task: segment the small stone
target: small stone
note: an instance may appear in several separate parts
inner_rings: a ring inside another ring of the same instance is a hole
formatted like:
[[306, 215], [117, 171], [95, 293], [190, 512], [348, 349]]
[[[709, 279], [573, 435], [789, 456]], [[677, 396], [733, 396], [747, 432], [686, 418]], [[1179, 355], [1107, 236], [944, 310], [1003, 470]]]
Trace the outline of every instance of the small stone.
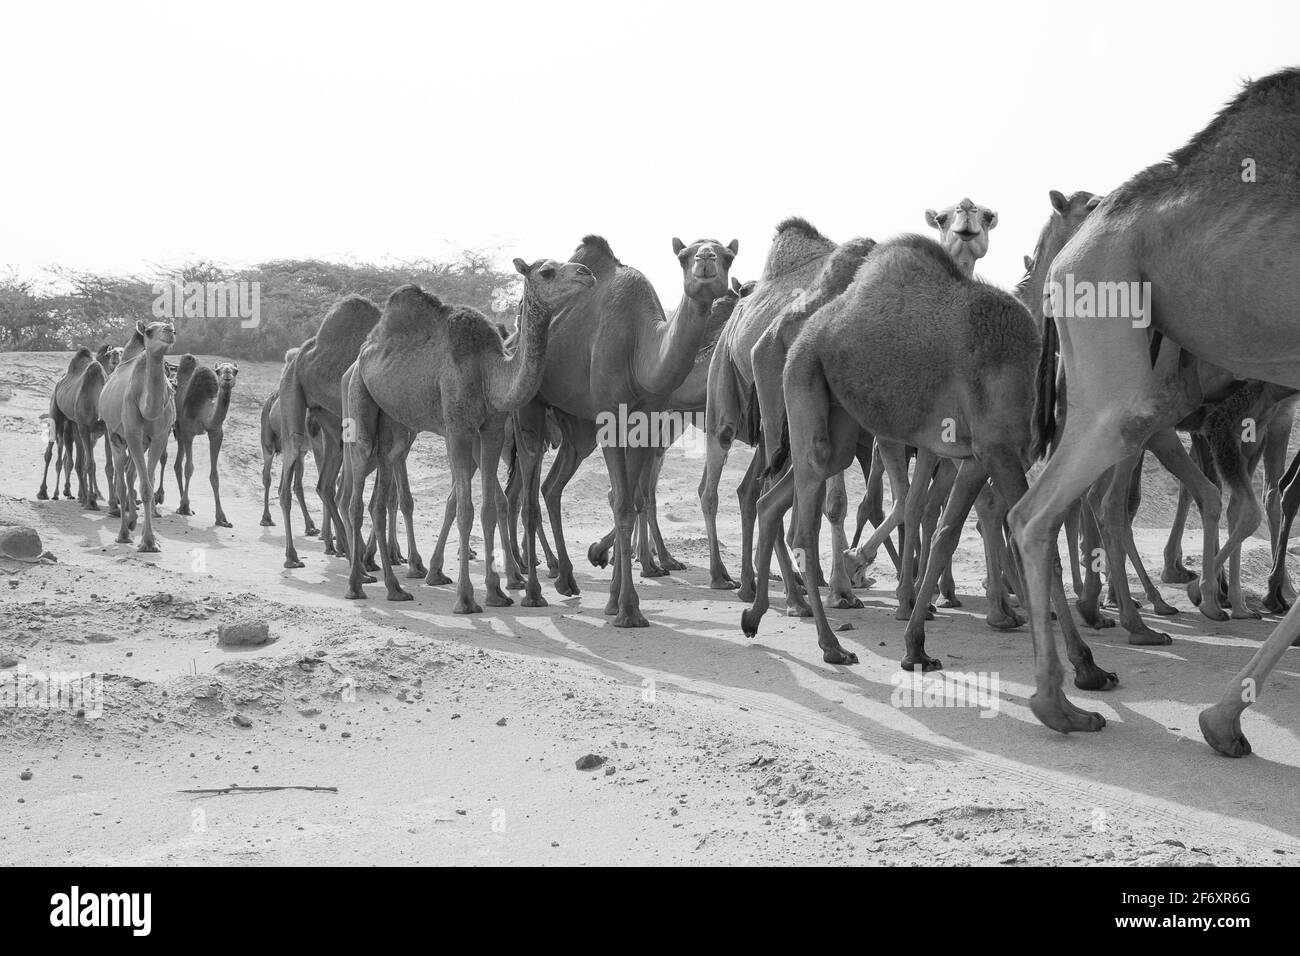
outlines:
[[253, 722], [249, 718], [241, 714], [235, 714], [232, 718], [232, 723], [242, 728], [251, 728]]
[[20, 780], [25, 781], [29, 781], [33, 778], [33, 774], [30, 769], [26, 769], [20, 773]]
[[608, 762], [606, 757], [591, 754], [587, 754], [577, 760], [575, 764], [576, 768], [581, 771], [587, 771], [596, 769]]
[[108, 643], [116, 641], [116, 636], [102, 632], [95, 632], [86, 635], [86, 641], [90, 643]]
[[351, 738], [352, 734], [350, 732], [344, 731], [341, 735], [342, 738]]
[[505, 717], [501, 717], [496, 723], [497, 726], [503, 727], [507, 725], [507, 720]]
[[317, 716], [322, 712], [317, 708], [304, 708], [299, 711], [301, 716], [308, 718]]
[[8, 668], [17, 666], [19, 662], [19, 658], [14, 654], [10, 652], [0, 652], [0, 668]]

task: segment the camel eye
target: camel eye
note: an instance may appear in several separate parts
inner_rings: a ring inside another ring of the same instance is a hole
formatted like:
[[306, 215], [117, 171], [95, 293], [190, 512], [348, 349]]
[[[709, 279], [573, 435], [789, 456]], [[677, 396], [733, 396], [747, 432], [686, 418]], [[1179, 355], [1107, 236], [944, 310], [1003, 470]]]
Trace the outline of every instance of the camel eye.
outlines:
[[539, 271], [542, 278], [548, 280], [555, 278], [555, 270], [550, 267], [546, 267]]

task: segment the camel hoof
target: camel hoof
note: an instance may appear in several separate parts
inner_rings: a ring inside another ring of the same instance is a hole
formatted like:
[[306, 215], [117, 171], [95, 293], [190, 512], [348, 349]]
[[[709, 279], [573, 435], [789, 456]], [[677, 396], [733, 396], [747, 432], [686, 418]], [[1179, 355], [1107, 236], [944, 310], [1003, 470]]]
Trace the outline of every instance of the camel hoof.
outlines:
[[1177, 585], [1187, 584], [1193, 581], [1197, 580], [1197, 575], [1180, 565], [1167, 566], [1162, 572], [1161, 577], [1162, 583]]
[[946, 609], [955, 608], [959, 608], [963, 606], [962, 602], [956, 598], [949, 598], [942, 601], [938, 607]]
[[1162, 599], [1153, 603], [1153, 613], [1159, 616], [1175, 616], [1179, 614], [1179, 610]]
[[[910, 621], [911, 611], [912, 609], [900, 603], [896, 608], [895, 613], [895, 620], [902, 622]], [[927, 621], [932, 619], [927, 610]]]
[[137, 548], [138, 552], [149, 553], [160, 553], [160, 549], [156, 542], [152, 540], [142, 540], [140, 544]]
[[1284, 614], [1289, 610], [1291, 605], [1282, 596], [1275, 594], [1269, 594], [1264, 601], [1264, 606], [1267, 611], [1274, 614]]
[[283, 563], [283, 567], [287, 569], [300, 569], [305, 567], [303, 562], [295, 558], [291, 559], [286, 559]]
[[1230, 617], [1235, 620], [1257, 620], [1262, 619], [1262, 613], [1257, 612], [1248, 607], [1240, 609], [1233, 607]]
[[216, 521], [215, 524], [218, 527], [227, 528], [231, 528], [233, 527], [232, 523], [227, 520], [223, 518]]
[[376, 583], [377, 579], [374, 575], [368, 574], [362, 574], [361, 579], [362, 583], [367, 584], [371, 584]]
[[748, 608], [742, 611], [741, 620], [742, 631], [747, 638], [754, 638], [757, 634], [760, 621], [763, 614]]
[[453, 613], [460, 614], [473, 614], [482, 612], [482, 607], [471, 599], [461, 598], [460, 597], [453, 608]]
[[369, 598], [359, 584], [350, 584], [348, 589], [344, 596], [348, 600], [364, 600]]
[[38, 491], [37, 496], [36, 495], [37, 500], [49, 500], [49, 496], [47, 491], [44, 487]]
[[792, 603], [788, 602], [786, 606], [785, 616], [797, 618], [809, 618], [813, 617], [813, 612], [808, 604], [801, 602]]
[[521, 578], [517, 578], [515, 579], [508, 579], [506, 583], [506, 588], [513, 591], [524, 590], [526, 587], [526, 582]]
[[520, 602], [521, 607], [537, 608], [549, 606], [548, 602], [541, 596], [530, 597], [526, 595]]
[[179, 515], [188, 516], [192, 516], [193, 512], [188, 506], [182, 506], [177, 509], [175, 513]]
[[440, 586], [452, 583], [450, 578], [443, 573], [441, 569], [436, 567], [429, 570], [425, 580], [426, 585], [433, 586]]
[[919, 663], [920, 668], [923, 673], [942, 669], [941, 659], [933, 658], [921, 652], [918, 656], [909, 655], [902, 660], [901, 665], [902, 669], [909, 672], [913, 672]]
[[316, 537], [320, 536], [320, 529], [314, 526], [308, 526], [304, 531], [304, 535], [310, 537]]
[[669, 558], [662, 562], [662, 567], [667, 571], [682, 571], [687, 569], [687, 566], [682, 562], [674, 558]]
[[1010, 609], [1004, 609], [996, 612], [992, 611], [986, 616], [986, 622], [989, 627], [998, 630], [1013, 630], [1026, 624], [1028, 620]]
[[571, 575], [562, 575], [556, 579], [555, 590], [560, 594], [566, 597], [571, 597], [576, 596], [581, 592]]
[[1119, 681], [1116, 673], [1106, 671], [1089, 659], [1081, 665], [1076, 665], [1074, 683], [1076, 687], [1082, 690], [1097, 691], [1110, 690], [1118, 686]]
[[[380, 570], [380, 567], [373, 557], [367, 557], [363, 559], [363, 566], [366, 571], [374, 572]], [[347, 557], [341, 550], [337, 555], [341, 557]], [[330, 553], [328, 550], [326, 553]]]
[[1229, 757], [1243, 757], [1252, 754], [1251, 745], [1241, 730], [1240, 721], [1240, 713], [1226, 708], [1219, 704], [1201, 711], [1198, 717], [1198, 721], [1203, 737], [1214, 750]]
[[864, 607], [863, 602], [851, 594], [831, 594], [827, 602], [827, 606], [833, 609], [860, 609]]
[[413, 597], [410, 593], [399, 587], [388, 592], [387, 596], [387, 600], [395, 602], [412, 601]]
[[116, 543], [123, 544], [128, 544], [132, 543], [132, 539], [130, 535], [126, 533], [120, 533], [116, 538]]
[[1100, 713], [1084, 711], [1070, 703], [1062, 694], [1053, 699], [1044, 699], [1036, 693], [1030, 697], [1029, 705], [1031, 710], [1044, 725], [1061, 733], [1082, 732], [1099, 732], [1105, 725], [1105, 719]]
[[643, 567], [640, 573], [640, 577], [645, 578], [654, 578], [668, 576], [669, 572], [661, 567], [653, 565], [648, 568]]
[[859, 659], [855, 653], [846, 650], [841, 647], [824, 648], [823, 657], [824, 662], [837, 665], [855, 665], [859, 663]]
[[106, 517], [121, 518], [121, 513], [120, 508], [115, 506], [110, 506], [109, 510], [105, 512]]
[[604, 568], [608, 566], [609, 553], [607, 549], [600, 549], [599, 544], [592, 544], [588, 550], [588, 560], [594, 566]]
[[96, 512], [100, 510], [98, 505], [94, 501], [90, 501], [84, 504], [84, 509], [88, 511], [92, 511]]
[[[263, 516], [260, 522], [260, 526], [267, 527], [273, 527], [274, 523], [272, 519], [268, 516]], [[310, 535], [310, 532], [307, 533]]]
[[644, 628], [650, 626], [648, 621], [638, 609], [633, 609], [625, 613], [619, 613], [612, 622], [614, 627], [623, 628]]
[[[548, 566], [546, 574], [547, 578], [552, 580], [558, 577], [559, 573], [558, 567], [552, 566]], [[521, 562], [516, 562], [522, 564]]]
[[425, 579], [427, 575], [427, 570], [420, 566], [408, 566], [404, 576], [408, 579]]
[[513, 599], [506, 595], [500, 593], [494, 594], [489, 593], [485, 598], [485, 602], [488, 606], [497, 607], [506, 607], [514, 605]]
[[1128, 643], [1135, 646], [1166, 646], [1173, 643], [1171, 636], [1167, 634], [1142, 625], [1134, 628], [1129, 632]]

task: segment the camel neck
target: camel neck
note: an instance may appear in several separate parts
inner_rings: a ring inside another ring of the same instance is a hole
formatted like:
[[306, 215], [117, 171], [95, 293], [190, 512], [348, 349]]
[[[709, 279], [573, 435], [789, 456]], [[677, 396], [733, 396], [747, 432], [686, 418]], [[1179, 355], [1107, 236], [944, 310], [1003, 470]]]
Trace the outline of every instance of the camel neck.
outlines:
[[675, 314], [665, 322], [655, 323], [648, 329], [643, 328], [641, 337], [638, 341], [636, 360], [636, 382], [647, 394], [668, 395], [678, 388], [692, 369], [694, 361], [707, 330], [712, 301], [704, 302], [693, 299], [684, 293]]
[[165, 361], [162, 353], [146, 349], [144, 355], [144, 387], [140, 396], [139, 407], [142, 417], [147, 420], [152, 421], [161, 415], [166, 402], [168, 386], [165, 373]]
[[530, 289], [526, 287], [521, 311], [518, 342], [513, 356], [501, 358], [499, 366], [492, 376], [491, 403], [498, 411], [508, 412], [517, 409], [532, 399], [540, 385], [544, 367], [552, 312], [539, 301]]

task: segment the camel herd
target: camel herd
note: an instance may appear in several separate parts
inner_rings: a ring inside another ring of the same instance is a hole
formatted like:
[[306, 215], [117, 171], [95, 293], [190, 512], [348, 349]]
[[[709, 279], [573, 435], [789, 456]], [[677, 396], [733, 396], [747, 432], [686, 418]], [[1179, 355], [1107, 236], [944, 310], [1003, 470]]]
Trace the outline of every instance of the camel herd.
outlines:
[[[699, 495], [708, 536], [710, 587], [739, 590], [744, 634], [753, 637], [769, 604], [769, 565], [775, 551], [788, 615], [812, 616], [826, 663], [856, 664], [828, 624], [820, 588], [834, 608], [862, 607], [854, 592], [882, 546], [895, 566], [907, 670], [942, 667], [925, 649], [925, 623], [940, 606], [958, 606], [950, 562], [972, 508], [983, 540], [990, 627], [1031, 626], [1036, 668], [1035, 716], [1058, 732], [1101, 730], [1105, 719], [1068, 701], [1052, 624], [1060, 625], [1077, 688], [1107, 690], [1118, 678], [1096, 663], [1078, 625], [1124, 628], [1131, 644], [1168, 644], [1171, 638], [1144, 623], [1127, 582], [1131, 563], [1155, 614], [1174, 614], [1144, 567], [1131, 532], [1147, 450], [1180, 481], [1182, 492], [1160, 579], [1182, 585], [1210, 620], [1259, 617], [1240, 590], [1240, 546], [1267, 515], [1275, 557], [1264, 607], [1287, 615], [1200, 723], [1207, 742], [1226, 755], [1250, 753], [1239, 719], [1286, 648], [1300, 637], [1300, 610], [1285, 566], [1290, 528], [1300, 501], [1300, 455], [1286, 464], [1300, 382], [1300, 69], [1253, 81], [1184, 147], [1106, 195], [1051, 192], [1049, 217], [1014, 295], [974, 277], [998, 215], [968, 199], [924, 217], [938, 236], [834, 242], [799, 217], [780, 222], [758, 281], [742, 285], [730, 275], [738, 243], [672, 241], [682, 272], [681, 302], [668, 313], [644, 274], [620, 261], [603, 237], [587, 236], [568, 260], [514, 261], [524, 292], [513, 330], [411, 284], [395, 290], [382, 308], [356, 295], [334, 305], [313, 336], [287, 354], [280, 384], [262, 406], [264, 525], [269, 525], [272, 460], [281, 453], [280, 500], [287, 568], [299, 567], [291, 508], [296, 494], [307, 533], [350, 562], [346, 597], [359, 599], [380, 570], [389, 600], [411, 600], [394, 570], [439, 586], [451, 524], [460, 532], [454, 611], [480, 612], [469, 570], [477, 472], [487, 605], [545, 605], [534, 554], [540, 536], [557, 593], [578, 594], [560, 517], [563, 491], [580, 463], [599, 446], [609, 475], [612, 530], [587, 556], [613, 568], [606, 611], [615, 627], [644, 627], [632, 567], [634, 551], [644, 578], [680, 569], [658, 530], [654, 493], [667, 442], [598, 439], [602, 421], [621, 411], [702, 413], [707, 451]], [[174, 433], [181, 514], [189, 512], [192, 440], [208, 435], [217, 525], [229, 526], [220, 504], [217, 459], [237, 367], [165, 362], [175, 334], [168, 322], [139, 322], [124, 349], [78, 350], [51, 398], [46, 474], [54, 446], [66, 496], [75, 457], [80, 502], [96, 509], [95, 442], [106, 434], [110, 514], [121, 515], [118, 542], [130, 542], [138, 498], [145, 503], [140, 551], [154, 551], [155, 472]], [[453, 486], [427, 569], [416, 546], [406, 460], [417, 434], [428, 431], [445, 439]], [[743, 529], [738, 583], [722, 563], [716, 523], [719, 481], [733, 441], [756, 449], [738, 492]], [[1193, 501], [1204, 523], [1202, 576], [1182, 566], [1181, 526]], [[856, 461], [868, 480], [850, 543], [844, 474]], [[315, 528], [302, 493], [306, 451], [315, 456], [324, 521]], [[832, 525], [831, 572], [824, 579], [819, 546], [822, 516]], [[374, 472], [369, 539], [362, 537], [367, 478]], [[1104, 572], [1118, 621], [1101, 612]], [[1228, 491], [1226, 542], [1219, 538], [1223, 485]], [[546, 502], [554, 551], [542, 532], [541, 500]], [[406, 524], [406, 556], [397, 543], [397, 511]], [[543, 482], [540, 465], [549, 448], [557, 453]], [[1263, 462], [1263, 502], [1252, 479]], [[894, 499], [884, 511], [883, 475]]]

